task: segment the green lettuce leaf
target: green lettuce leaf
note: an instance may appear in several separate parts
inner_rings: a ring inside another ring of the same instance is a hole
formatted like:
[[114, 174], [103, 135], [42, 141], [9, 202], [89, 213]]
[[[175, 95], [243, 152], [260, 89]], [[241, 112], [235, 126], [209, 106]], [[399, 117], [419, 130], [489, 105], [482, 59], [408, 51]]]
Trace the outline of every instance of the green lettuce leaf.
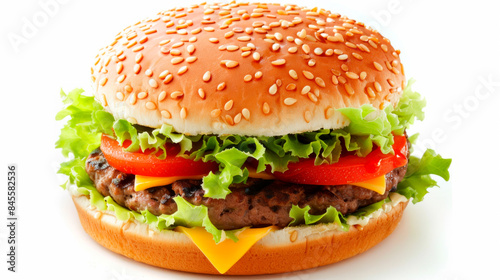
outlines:
[[349, 226], [346, 224], [346, 220], [343, 215], [339, 212], [332, 206], [328, 207], [326, 212], [322, 214], [318, 215], [314, 215], [309, 213], [310, 209], [312, 208], [308, 205], [301, 209], [298, 205], [293, 205], [290, 211], [289, 215], [293, 220], [289, 224], [289, 226], [294, 226], [302, 224], [309, 225], [320, 223], [334, 223], [338, 225], [344, 231], [349, 230]]
[[424, 196], [428, 193], [428, 189], [437, 185], [436, 181], [432, 179], [430, 175], [436, 175], [448, 181], [450, 176], [448, 170], [451, 164], [452, 160], [443, 158], [431, 149], [427, 149], [424, 153], [421, 158], [411, 156], [409, 160], [407, 172], [403, 181], [398, 184], [397, 192], [408, 198], [412, 198], [413, 204], [423, 200]]

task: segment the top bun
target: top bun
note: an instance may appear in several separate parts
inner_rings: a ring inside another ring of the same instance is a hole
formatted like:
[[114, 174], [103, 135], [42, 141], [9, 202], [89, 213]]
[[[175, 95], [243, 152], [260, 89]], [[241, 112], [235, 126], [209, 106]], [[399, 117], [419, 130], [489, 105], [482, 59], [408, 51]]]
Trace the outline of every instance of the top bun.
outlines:
[[113, 42], [100, 51], [92, 68], [92, 78], [96, 91], [96, 97], [108, 111], [118, 118], [149, 127], [159, 127], [163, 124], [172, 125], [177, 132], [188, 134], [233, 134], [263, 136], [281, 135], [323, 129], [335, 129], [348, 125], [348, 120], [335, 109], [370, 104], [381, 109], [389, 104], [396, 105], [400, 97], [405, 81], [403, 67], [399, 59], [399, 52], [392, 47], [389, 40], [362, 23], [319, 8], [308, 9], [292, 5], [232, 3], [228, 4], [204, 4], [168, 10], [128, 27], [118, 34]]

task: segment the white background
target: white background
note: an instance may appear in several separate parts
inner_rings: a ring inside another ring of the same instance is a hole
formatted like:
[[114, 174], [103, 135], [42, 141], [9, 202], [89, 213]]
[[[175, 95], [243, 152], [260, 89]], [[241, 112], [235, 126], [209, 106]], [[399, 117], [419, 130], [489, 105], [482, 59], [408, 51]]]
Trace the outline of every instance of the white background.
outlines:
[[[444, 156], [453, 158], [451, 182], [441, 182], [442, 188], [433, 189], [422, 203], [409, 206], [401, 223], [391, 237], [364, 254], [334, 265], [302, 272], [263, 277], [258, 279], [432, 279], [490, 279], [498, 277], [498, 269], [500, 249], [497, 202], [500, 196], [499, 170], [500, 118], [500, 48], [498, 10], [491, 1], [480, 0], [472, 1], [433, 1], [367, 0], [363, 1], [313, 1], [315, 5], [335, 11], [374, 26], [400, 49], [407, 76], [417, 79], [416, 88], [427, 98], [426, 121], [411, 130], [421, 132], [420, 142], [436, 149]], [[0, 279], [50, 278], [55, 279], [214, 279], [218, 277], [173, 272], [140, 264], [105, 250], [88, 237], [81, 227], [68, 193], [57, 186], [63, 181], [55, 173], [62, 158], [54, 148], [59, 126], [53, 117], [61, 107], [59, 92], [61, 88], [68, 91], [76, 87], [88, 88], [90, 80], [90, 66], [98, 49], [109, 43], [115, 34], [129, 24], [174, 5], [175, 1], [71, 1], [73, 0], [3, 1], [0, 5], [0, 140], [1, 144], [0, 169]], [[10, 162], [18, 165], [18, 273], [7, 272], [6, 183], [7, 166]], [[29, 24], [37, 24], [27, 33], [23, 34]], [[48, 8], [41, 3], [57, 3]], [[180, 1], [187, 5], [195, 1]]]

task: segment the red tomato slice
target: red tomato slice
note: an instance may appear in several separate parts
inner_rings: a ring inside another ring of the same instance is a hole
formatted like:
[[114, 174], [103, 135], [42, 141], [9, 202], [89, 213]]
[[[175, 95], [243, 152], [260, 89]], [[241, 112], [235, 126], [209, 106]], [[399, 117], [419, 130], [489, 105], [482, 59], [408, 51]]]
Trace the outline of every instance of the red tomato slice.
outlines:
[[365, 157], [359, 157], [354, 155], [342, 156], [337, 163], [330, 164], [314, 165], [314, 158], [303, 159], [295, 163], [289, 163], [287, 171], [272, 173], [276, 178], [283, 181], [301, 184], [324, 185], [337, 185], [354, 183], [369, 180], [385, 174], [398, 167], [404, 166], [407, 162], [406, 154], [408, 149], [405, 136], [395, 136], [393, 148], [395, 152], [394, 154], [383, 154], [378, 147]]
[[182, 176], [205, 175], [211, 171], [216, 173], [219, 169], [217, 163], [211, 162], [195, 161], [175, 156], [179, 151], [178, 145], [167, 145], [167, 157], [163, 160], [159, 159], [150, 152], [127, 152], [122, 149], [129, 146], [131, 142], [128, 140], [125, 141], [123, 147], [115, 140], [103, 134], [101, 138], [101, 150], [110, 165], [122, 172], [138, 175], [159, 177]]

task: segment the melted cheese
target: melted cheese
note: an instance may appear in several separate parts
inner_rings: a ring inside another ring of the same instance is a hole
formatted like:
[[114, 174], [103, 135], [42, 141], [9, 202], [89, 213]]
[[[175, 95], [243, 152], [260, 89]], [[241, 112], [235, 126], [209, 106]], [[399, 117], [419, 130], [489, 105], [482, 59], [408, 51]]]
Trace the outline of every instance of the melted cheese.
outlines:
[[254, 244], [265, 236], [270, 232], [277, 229], [276, 227], [272, 226], [264, 228], [246, 228], [238, 234], [238, 242], [235, 242], [229, 239], [226, 239], [216, 244], [213, 238], [212, 234], [208, 233], [203, 227], [188, 228], [179, 226], [174, 229], [187, 235], [203, 253], [217, 270], [222, 274], [228, 271]]
[[[178, 180], [193, 179], [197, 180], [202, 179], [204, 175], [185, 176], [163, 177], [155, 177], [136, 175], [135, 178], [135, 191], [139, 191], [154, 187], [168, 185]], [[380, 176], [363, 182], [351, 183], [353, 185], [359, 186], [367, 189], [372, 190], [380, 194], [384, 194], [386, 187], [385, 175]], [[249, 170], [249, 177], [256, 178], [272, 180], [275, 177], [265, 172], [258, 173], [253, 170]]]
[[[184, 176], [162, 177], [153, 177], [149, 176], [135, 175], [135, 191], [139, 191], [154, 187], [168, 185], [178, 180], [182, 180], [191, 179], [197, 180], [202, 179], [205, 175]], [[257, 173], [255, 169], [248, 168], [249, 173], [249, 177], [253, 178], [257, 178], [270, 180], [275, 179], [275, 177], [265, 172]]]
[[350, 184], [353, 185], [365, 188], [376, 192], [380, 194], [384, 194], [386, 189], [386, 184], [385, 175], [383, 175], [366, 181], [354, 183]]

